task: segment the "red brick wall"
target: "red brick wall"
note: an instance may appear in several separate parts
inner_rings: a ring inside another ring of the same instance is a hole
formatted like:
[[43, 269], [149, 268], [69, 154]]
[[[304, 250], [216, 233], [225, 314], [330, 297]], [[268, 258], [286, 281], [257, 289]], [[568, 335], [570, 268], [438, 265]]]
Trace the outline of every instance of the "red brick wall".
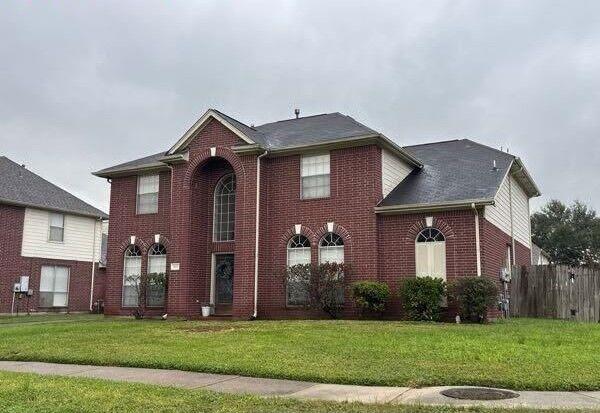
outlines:
[[472, 209], [431, 213], [392, 215], [383, 216], [379, 217], [380, 263], [379, 279], [387, 283], [390, 287], [394, 296], [391, 307], [391, 314], [399, 314], [400, 308], [400, 301], [398, 297], [399, 288], [403, 278], [414, 277], [416, 272], [415, 263], [415, 240], [417, 235], [425, 226], [425, 217], [434, 216], [433, 226], [439, 229], [444, 234], [446, 242], [446, 267], [447, 281], [451, 282], [456, 277], [477, 275], [477, 264], [475, 242], [475, 218]]
[[132, 176], [113, 178], [111, 184], [110, 217], [107, 251], [105, 310], [106, 314], [130, 314], [132, 309], [122, 309], [122, 284], [124, 256], [123, 255], [130, 242], [130, 236], [135, 235], [137, 244], [143, 253], [142, 262], [142, 273], [147, 270], [147, 251], [154, 243], [154, 236], [157, 234], [161, 235], [161, 242], [167, 247], [167, 258], [169, 259], [170, 248], [169, 237], [171, 190], [170, 174], [168, 171], [160, 172], [159, 187], [159, 200], [158, 213], [152, 214], [136, 214], [137, 176]]
[[[0, 220], [3, 229], [0, 233], [0, 313], [10, 313], [12, 303], [12, 285], [19, 281], [21, 275], [29, 275], [29, 288], [34, 291], [33, 296], [20, 299], [15, 301], [15, 309], [20, 312], [35, 311], [89, 311], [92, 264], [88, 262], [21, 257], [21, 247], [25, 208], [5, 205], [0, 205]], [[38, 307], [39, 295], [39, 284], [42, 265], [56, 265], [69, 267], [70, 273], [68, 309], [47, 309]], [[101, 298], [104, 293], [105, 278], [102, 270], [98, 271], [96, 266], [94, 300]]]
[[[327, 231], [327, 222], [334, 222], [336, 231], [345, 239], [345, 263], [352, 265], [352, 272], [347, 278], [348, 282], [376, 277], [378, 270], [377, 247], [377, 220], [373, 208], [381, 200], [381, 151], [376, 145], [330, 151], [330, 178], [331, 192], [329, 198], [304, 200], [300, 199], [300, 156], [296, 155], [266, 159], [263, 164], [264, 190], [262, 195], [261, 232], [260, 288], [259, 292], [260, 314], [267, 316], [295, 315], [299, 311], [295, 308], [286, 308], [285, 280], [282, 275], [287, 261], [287, 243], [293, 234], [294, 225], [301, 224], [303, 232], [311, 242], [313, 264], [318, 262], [318, 242]], [[348, 295], [345, 302], [352, 303]], [[353, 311], [349, 305], [348, 315]]]

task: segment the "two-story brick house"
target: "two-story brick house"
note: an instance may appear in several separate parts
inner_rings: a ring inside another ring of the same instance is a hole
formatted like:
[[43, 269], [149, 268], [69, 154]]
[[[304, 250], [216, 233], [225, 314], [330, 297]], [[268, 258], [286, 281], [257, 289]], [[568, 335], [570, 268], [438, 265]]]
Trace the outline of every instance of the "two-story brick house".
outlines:
[[[152, 297], [154, 312], [197, 317], [202, 303], [214, 304], [216, 312], [245, 318], [307, 315], [301, 304], [304, 299], [283, 276], [286, 266], [308, 262], [343, 261], [353, 267], [345, 282], [367, 279], [386, 281], [395, 292], [402, 278], [428, 274], [449, 280], [466, 275], [481, 275], [497, 279], [500, 269], [508, 264], [530, 264], [529, 198], [540, 193], [518, 157], [464, 139], [404, 147], [349, 117], [338, 113], [304, 117], [250, 127], [216, 110], [209, 110], [167, 151], [98, 171], [94, 174], [111, 180], [111, 227], [109, 233], [105, 309], [108, 314], [129, 314], [136, 303], [136, 290], [130, 283], [130, 275], [161, 271], [168, 274], [167, 294]], [[400, 311], [397, 297], [392, 304], [392, 314]], [[354, 314], [348, 304], [346, 314]]]
[[[100, 267], [103, 226], [108, 215], [4, 156], [0, 156], [0, 313], [49, 312], [86, 312], [94, 309], [95, 303], [104, 297], [104, 269]], [[15, 283], [19, 285], [19, 293], [14, 292]]]

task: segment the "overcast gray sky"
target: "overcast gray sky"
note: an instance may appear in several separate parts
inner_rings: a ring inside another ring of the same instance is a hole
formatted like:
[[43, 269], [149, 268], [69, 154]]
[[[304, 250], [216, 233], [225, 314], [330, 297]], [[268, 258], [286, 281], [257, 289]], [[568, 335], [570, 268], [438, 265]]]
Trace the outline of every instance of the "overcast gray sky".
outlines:
[[0, 152], [103, 209], [108, 211], [109, 185], [90, 171], [168, 149], [206, 109], [213, 106], [251, 125], [292, 117], [295, 106], [305, 115], [342, 111], [404, 145], [466, 137], [520, 155], [545, 195], [533, 203], [535, 208], [548, 199], [583, 200], [600, 210], [600, 1], [305, 1], [205, 1], [61, 1], [3, 1], [0, 7]]

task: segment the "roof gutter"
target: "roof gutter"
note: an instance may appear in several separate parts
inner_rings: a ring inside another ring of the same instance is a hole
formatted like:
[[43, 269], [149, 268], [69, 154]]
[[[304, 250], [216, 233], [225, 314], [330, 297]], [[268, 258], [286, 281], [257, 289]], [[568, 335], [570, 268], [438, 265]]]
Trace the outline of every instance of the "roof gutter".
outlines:
[[158, 171], [168, 170], [167, 164], [162, 162], [156, 162], [148, 165], [133, 167], [112, 170], [103, 170], [92, 172], [92, 175], [103, 178], [110, 178], [122, 176], [129, 176], [134, 174], [151, 172]]
[[353, 137], [349, 137], [323, 142], [312, 143], [269, 150], [269, 155], [289, 155], [314, 150], [327, 150], [340, 148], [361, 146], [369, 144], [375, 144], [391, 151], [411, 165], [419, 169], [423, 167], [422, 162], [382, 134], [377, 133], [362, 135]]
[[436, 203], [415, 204], [380, 206], [375, 207], [375, 213], [380, 214], [397, 214], [417, 212], [425, 212], [455, 209], [467, 209], [480, 206], [490, 205], [494, 205], [494, 198], [486, 198], [484, 199], [465, 200]]
[[535, 182], [529, 173], [521, 159], [519, 157], [515, 157], [514, 161], [520, 169], [515, 173], [523, 174], [524, 177], [527, 181], [531, 187], [532, 191], [531, 192], [531, 196], [533, 197], [537, 197], [541, 195], [541, 191], [540, 191]]

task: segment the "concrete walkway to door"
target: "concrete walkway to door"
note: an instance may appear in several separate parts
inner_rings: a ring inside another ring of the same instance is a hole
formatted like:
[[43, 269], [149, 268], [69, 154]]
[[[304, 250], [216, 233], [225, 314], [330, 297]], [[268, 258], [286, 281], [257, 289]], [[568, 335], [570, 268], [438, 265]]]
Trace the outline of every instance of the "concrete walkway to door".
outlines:
[[190, 372], [173, 370], [65, 364], [34, 362], [8, 361], [0, 361], [0, 370], [5, 371], [74, 377], [83, 377], [169, 386], [191, 389], [201, 389], [227, 393], [250, 394], [264, 396], [274, 396], [349, 402], [440, 405], [495, 407], [526, 407], [540, 409], [600, 409], [600, 392], [556, 392], [518, 391], [519, 396], [513, 399], [488, 401], [461, 400], [443, 396], [440, 392], [451, 387], [408, 388], [404, 387], [383, 387], [313, 383], [307, 382]]

